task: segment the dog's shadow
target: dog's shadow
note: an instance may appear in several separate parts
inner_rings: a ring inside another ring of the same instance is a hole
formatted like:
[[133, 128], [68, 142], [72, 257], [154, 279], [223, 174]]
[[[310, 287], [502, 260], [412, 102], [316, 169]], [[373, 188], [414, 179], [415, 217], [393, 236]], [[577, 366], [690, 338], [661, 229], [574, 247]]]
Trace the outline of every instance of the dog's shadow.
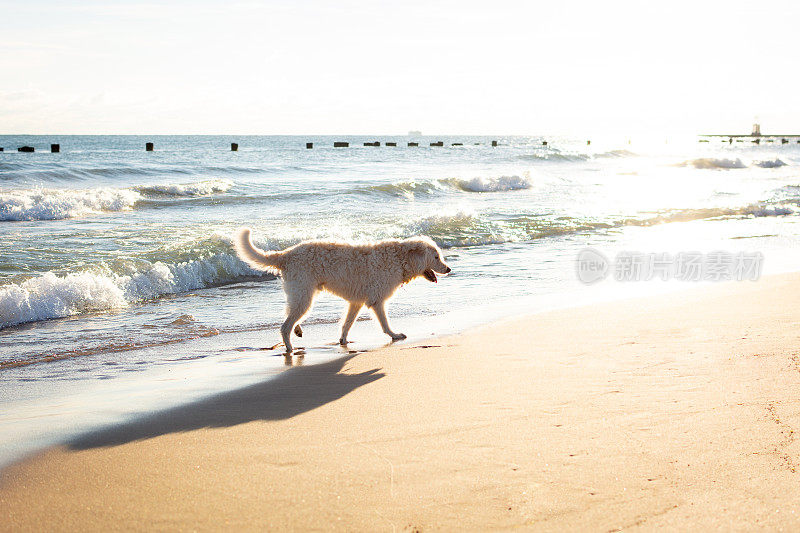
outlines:
[[125, 423], [114, 425], [78, 436], [66, 443], [70, 448], [79, 450], [118, 445], [168, 434], [206, 428], [231, 427], [240, 424], [258, 420], [278, 420], [287, 419], [319, 407], [342, 397], [360, 387], [379, 379], [385, 375], [376, 369], [354, 374], [340, 373], [345, 364], [355, 353], [324, 364], [293, 367], [270, 379], [241, 389], [223, 393], [185, 405], [156, 412]]

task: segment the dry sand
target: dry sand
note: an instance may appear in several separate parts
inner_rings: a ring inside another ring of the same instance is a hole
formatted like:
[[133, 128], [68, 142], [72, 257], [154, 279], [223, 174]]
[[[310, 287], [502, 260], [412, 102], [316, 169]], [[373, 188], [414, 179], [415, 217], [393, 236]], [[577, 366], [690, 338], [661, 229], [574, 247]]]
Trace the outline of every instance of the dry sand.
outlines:
[[224, 394], [85, 437], [6, 469], [0, 481], [0, 530], [101, 530], [338, 529], [342, 530], [487, 529], [598, 530], [671, 528], [800, 529], [800, 446], [795, 430], [800, 422], [800, 275], [792, 274], [751, 282], [701, 288], [677, 294], [522, 317], [431, 342], [433, 347], [399, 345], [321, 365], [298, 366], [274, 380]]

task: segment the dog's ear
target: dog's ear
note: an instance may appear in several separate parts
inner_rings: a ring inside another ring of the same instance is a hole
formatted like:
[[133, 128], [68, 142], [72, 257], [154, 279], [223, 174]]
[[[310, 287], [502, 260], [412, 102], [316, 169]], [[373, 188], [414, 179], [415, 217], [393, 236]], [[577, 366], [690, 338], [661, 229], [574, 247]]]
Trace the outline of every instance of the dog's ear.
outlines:
[[424, 261], [427, 248], [426, 244], [424, 242], [411, 240], [406, 244], [407, 258], [412, 267], [415, 271], [420, 272], [426, 268], [425, 261]]

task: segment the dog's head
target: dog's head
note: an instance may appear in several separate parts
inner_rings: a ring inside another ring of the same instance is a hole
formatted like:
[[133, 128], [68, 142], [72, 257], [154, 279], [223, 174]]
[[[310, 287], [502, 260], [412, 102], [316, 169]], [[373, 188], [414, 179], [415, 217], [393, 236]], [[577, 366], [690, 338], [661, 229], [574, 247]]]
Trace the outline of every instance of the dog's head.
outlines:
[[410, 277], [422, 276], [433, 283], [437, 282], [437, 278], [436, 273], [443, 274], [447, 274], [451, 272], [451, 268], [443, 261], [441, 251], [435, 243], [428, 237], [413, 237], [403, 241], [403, 246], [405, 249], [410, 269]]

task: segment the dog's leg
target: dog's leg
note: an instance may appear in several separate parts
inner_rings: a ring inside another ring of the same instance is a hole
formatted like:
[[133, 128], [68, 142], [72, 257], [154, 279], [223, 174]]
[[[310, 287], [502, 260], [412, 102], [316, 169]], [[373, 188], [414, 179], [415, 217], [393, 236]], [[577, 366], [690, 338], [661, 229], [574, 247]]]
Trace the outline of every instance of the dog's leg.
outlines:
[[357, 316], [363, 304], [350, 302], [347, 314], [342, 325], [342, 330], [340, 339], [339, 343], [343, 346], [347, 344], [347, 338], [349, 331]]
[[405, 339], [407, 335], [400, 333], [396, 333], [392, 332], [389, 326], [385, 311], [384, 302], [380, 301], [373, 305], [372, 309], [375, 313], [378, 319], [384, 333], [385, 333], [391, 337], [393, 341]]
[[287, 355], [292, 352], [291, 333], [296, 323], [302, 319], [310, 307], [313, 300], [313, 291], [297, 291], [287, 292], [287, 317], [281, 328], [281, 332]]

